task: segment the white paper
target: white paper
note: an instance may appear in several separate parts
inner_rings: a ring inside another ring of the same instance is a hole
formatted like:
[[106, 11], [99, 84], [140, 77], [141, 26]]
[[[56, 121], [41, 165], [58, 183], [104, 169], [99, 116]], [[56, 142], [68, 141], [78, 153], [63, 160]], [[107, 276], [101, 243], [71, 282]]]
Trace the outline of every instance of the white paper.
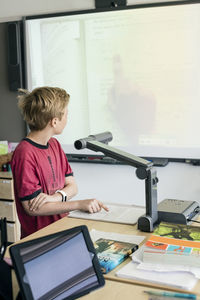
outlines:
[[196, 278], [200, 279], [200, 268], [196, 267], [192, 267], [181, 265], [168, 264], [160, 265], [162, 264], [148, 263], [144, 263], [143, 260], [143, 253], [145, 245], [144, 247], [144, 245], [141, 247], [131, 255], [132, 257], [133, 262], [138, 263], [137, 268], [137, 269], [141, 270], [156, 271], [161, 273], [166, 272], [177, 272], [175, 271], [182, 272], [188, 272], [193, 274]]
[[132, 261], [116, 272], [116, 276], [123, 278], [149, 282], [159, 284], [170, 286], [174, 286], [174, 287], [188, 290], [192, 290], [197, 282], [198, 280], [195, 276], [188, 272], [163, 272], [161, 277], [160, 272], [153, 271], [141, 270], [137, 269], [138, 264]]
[[156, 264], [144, 263], [140, 263], [139, 265], [138, 263], [137, 269], [144, 270], [153, 270], [161, 273], [166, 272], [177, 272], [175, 271], [184, 272], [188, 272], [193, 274], [196, 278], [200, 279], [200, 268], [194, 267], [185, 266], [181, 265], [170, 265], [166, 264], [164, 265]]
[[110, 232], [96, 231], [98, 230], [92, 229], [90, 232], [91, 240], [92, 238], [93, 242], [101, 238], [109, 239], [113, 240], [117, 240], [117, 241], [133, 243], [138, 245], [143, 241], [145, 237], [143, 236], [131, 235], [121, 234]]
[[144, 207], [129, 205], [111, 204], [103, 203], [109, 208], [109, 212], [108, 212], [103, 209], [100, 212], [91, 214], [87, 212], [84, 212], [77, 210], [70, 212], [69, 217], [81, 218], [85, 219], [98, 220], [109, 222], [121, 223], [126, 224], [136, 224], [139, 217], [145, 213], [145, 209]]

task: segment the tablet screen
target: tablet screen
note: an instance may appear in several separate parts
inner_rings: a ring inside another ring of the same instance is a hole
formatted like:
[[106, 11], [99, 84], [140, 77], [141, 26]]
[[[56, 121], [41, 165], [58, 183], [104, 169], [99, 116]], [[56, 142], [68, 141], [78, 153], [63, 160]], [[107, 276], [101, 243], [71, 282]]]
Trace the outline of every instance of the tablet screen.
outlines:
[[80, 231], [70, 235], [61, 235], [45, 240], [40, 240], [37, 242], [23, 246], [19, 251], [24, 271], [21, 280], [22, 285], [31, 290], [32, 296], [34, 300], [56, 299], [54, 300], [64, 299], [70, 296], [76, 297], [75, 296], [95, 288], [99, 286], [99, 280], [93, 260], [95, 255], [94, 252], [89, 251], [82, 231]]

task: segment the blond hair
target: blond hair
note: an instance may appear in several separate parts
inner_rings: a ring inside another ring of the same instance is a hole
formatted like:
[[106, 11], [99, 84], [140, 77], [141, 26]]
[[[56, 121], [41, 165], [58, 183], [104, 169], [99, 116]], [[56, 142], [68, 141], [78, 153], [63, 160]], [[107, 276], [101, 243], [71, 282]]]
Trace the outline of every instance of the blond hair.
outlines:
[[18, 104], [19, 107], [25, 120], [29, 126], [30, 130], [34, 131], [38, 131], [44, 129], [51, 120], [56, 117], [60, 120], [63, 116], [65, 107], [68, 105], [70, 96], [65, 90], [57, 87], [39, 87], [30, 92], [28, 90], [20, 89], [19, 91], [20, 93], [18, 97], [17, 97], [19, 101]]

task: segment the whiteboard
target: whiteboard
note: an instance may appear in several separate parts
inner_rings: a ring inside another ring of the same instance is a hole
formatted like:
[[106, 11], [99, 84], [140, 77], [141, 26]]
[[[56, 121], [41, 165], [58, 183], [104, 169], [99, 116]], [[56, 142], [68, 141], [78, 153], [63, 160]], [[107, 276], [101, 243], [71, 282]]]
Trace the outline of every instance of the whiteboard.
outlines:
[[68, 145], [72, 145], [75, 140], [89, 135], [107, 131], [113, 132], [113, 145], [138, 156], [158, 157], [198, 158], [200, 150], [199, 128], [200, 92], [200, 59], [198, 50], [200, 45], [200, 3], [196, 4], [121, 10], [79, 14], [75, 13], [64, 16], [33, 19], [26, 18], [26, 41], [28, 89], [44, 85], [64, 87], [71, 96], [69, 107], [69, 118], [67, 126], [58, 138], [67, 153]]

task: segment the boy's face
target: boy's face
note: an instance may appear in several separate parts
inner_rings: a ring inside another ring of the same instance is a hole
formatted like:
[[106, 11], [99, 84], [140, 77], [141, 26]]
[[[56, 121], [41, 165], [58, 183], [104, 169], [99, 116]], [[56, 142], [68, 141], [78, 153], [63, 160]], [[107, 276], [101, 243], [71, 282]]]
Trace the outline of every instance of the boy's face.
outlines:
[[57, 123], [55, 129], [55, 134], [58, 135], [56, 134], [61, 134], [67, 123], [68, 109], [67, 105], [64, 111], [64, 115], [63, 115], [61, 120], [57, 119]]

